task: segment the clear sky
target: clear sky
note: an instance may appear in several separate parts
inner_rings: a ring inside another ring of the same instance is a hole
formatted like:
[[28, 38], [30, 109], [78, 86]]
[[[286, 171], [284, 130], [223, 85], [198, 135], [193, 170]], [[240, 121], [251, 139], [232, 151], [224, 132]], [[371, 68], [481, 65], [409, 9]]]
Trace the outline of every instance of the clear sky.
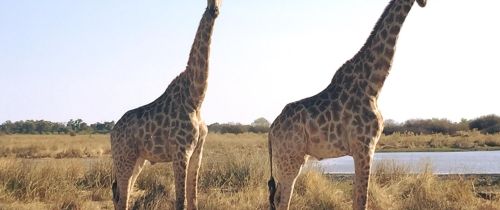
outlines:
[[[148, 103], [160, 96], [173, 78], [184, 70], [196, 28], [206, 5], [206, 0], [175, 1], [171, 0], [129, 1], [117, 0], [84, 0], [77, 1], [55, 0], [0, 0], [0, 123], [9, 120], [41, 119], [62, 122], [77, 118], [90, 122], [117, 120], [128, 110]], [[234, 122], [249, 123], [261, 116], [273, 121], [287, 103], [313, 95], [327, 86], [336, 70], [360, 49], [389, 0], [224, 0], [213, 36], [208, 92], [202, 110], [202, 115], [208, 123], [219, 122]], [[499, 0], [429, 0], [426, 9], [415, 4], [401, 32], [392, 69], [379, 98], [379, 106], [385, 119], [393, 119], [400, 122], [414, 118], [446, 118], [457, 121], [463, 118], [469, 119], [488, 114], [500, 114], [500, 68], [498, 64], [500, 53]]]

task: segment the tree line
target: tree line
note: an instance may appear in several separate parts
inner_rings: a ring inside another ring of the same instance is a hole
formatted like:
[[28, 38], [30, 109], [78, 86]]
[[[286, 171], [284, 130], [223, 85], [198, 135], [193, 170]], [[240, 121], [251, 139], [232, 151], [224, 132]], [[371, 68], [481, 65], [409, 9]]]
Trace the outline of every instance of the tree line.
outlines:
[[390, 135], [394, 133], [408, 133], [410, 132], [416, 134], [431, 134], [440, 133], [444, 134], [453, 135], [460, 131], [470, 131], [475, 130], [479, 131], [484, 134], [491, 134], [500, 132], [500, 117], [496, 115], [487, 115], [471, 120], [462, 119], [460, 122], [452, 122], [447, 119], [416, 119], [408, 120], [403, 123], [397, 123], [391, 120], [387, 120], [384, 124], [385, 124], [383, 133], [386, 135]]
[[43, 120], [32, 120], [18, 121], [14, 122], [8, 121], [5, 122], [0, 125], [0, 133], [9, 134], [72, 134], [70, 135], [85, 133], [103, 133], [101, 134], [109, 133], [113, 127], [115, 123], [114, 121], [108, 122], [99, 122], [91, 124], [86, 123], [81, 119], [71, 119], [65, 123], [58, 122], [54, 122]]
[[[487, 115], [471, 120], [464, 119], [459, 122], [455, 122], [445, 119], [414, 119], [408, 120], [402, 123], [398, 123], [392, 120], [386, 120], [383, 132], [386, 135], [397, 133], [432, 134], [439, 133], [453, 135], [461, 131], [467, 131], [476, 130], [486, 134], [500, 133], [500, 117], [496, 115]], [[100, 122], [89, 124], [80, 119], [70, 119], [68, 122], [64, 123], [41, 120], [31, 120], [11, 122], [7, 121], [0, 125], [0, 133], [7, 134], [69, 134], [73, 135], [80, 134], [90, 134], [94, 133], [105, 134], [109, 133], [112, 129], [115, 123], [114, 121], [106, 122]], [[238, 123], [215, 123], [208, 125], [209, 132], [225, 134], [227, 133], [238, 134], [249, 132], [254, 133], [265, 133], [269, 132], [270, 122], [262, 117], [255, 120], [249, 125]]]
[[227, 133], [238, 134], [249, 132], [254, 133], [267, 133], [269, 130], [270, 125], [269, 121], [262, 117], [255, 120], [254, 121], [254, 122], [249, 125], [245, 125], [240, 123], [223, 123], [225, 124], [214, 123], [208, 126], [209, 133], [210, 132], [215, 133], [219, 133], [223, 134]]

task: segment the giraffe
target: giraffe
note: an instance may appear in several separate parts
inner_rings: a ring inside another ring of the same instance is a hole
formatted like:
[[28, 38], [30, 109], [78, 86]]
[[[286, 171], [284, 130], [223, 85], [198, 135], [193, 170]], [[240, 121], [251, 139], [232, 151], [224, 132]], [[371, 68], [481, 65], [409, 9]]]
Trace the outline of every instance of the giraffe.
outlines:
[[187, 209], [197, 209], [197, 187], [198, 173], [201, 162], [203, 147], [208, 128], [200, 116], [200, 108], [204, 99], [207, 86], [210, 46], [211, 38], [215, 21], [219, 13], [219, 8], [222, 0], [207, 0], [207, 7], [200, 22], [190, 53], [186, 69], [175, 78], [160, 97], [148, 104], [126, 112], [116, 124], [111, 133], [111, 146], [114, 171], [114, 181], [112, 186], [113, 198], [115, 209], [128, 209], [128, 201], [130, 193], [137, 178], [147, 160], [153, 164], [159, 162], [172, 162], [174, 173], [176, 197], [175, 209], [185, 209], [187, 204]]
[[[370, 169], [376, 145], [383, 129], [383, 120], [377, 106], [377, 99], [391, 67], [396, 44], [399, 32], [415, 0], [391, 0], [376, 24], [367, 41], [355, 56], [342, 65], [332, 79], [330, 84], [321, 92], [311, 97], [287, 104], [272, 124], [268, 138], [271, 172], [271, 177], [268, 183], [269, 193], [270, 209], [288, 209], [296, 179], [308, 157], [312, 156], [319, 160], [327, 158], [334, 158], [348, 155], [353, 157], [355, 166], [353, 210], [367, 209], [368, 190], [370, 175]], [[416, 0], [420, 7], [425, 7], [427, 0]]]

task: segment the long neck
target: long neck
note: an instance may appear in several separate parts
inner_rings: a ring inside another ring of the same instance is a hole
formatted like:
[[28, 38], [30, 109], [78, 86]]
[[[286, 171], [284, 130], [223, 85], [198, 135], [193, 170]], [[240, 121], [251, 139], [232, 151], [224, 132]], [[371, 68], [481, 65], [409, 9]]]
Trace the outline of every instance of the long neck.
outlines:
[[393, 58], [395, 52], [395, 48], [399, 33], [404, 22], [415, 0], [392, 0], [386, 8], [376, 24], [365, 44], [358, 54], [353, 60], [359, 59], [362, 62], [358, 63], [365, 73], [359, 75], [369, 83], [367, 90], [367, 94], [377, 97], [378, 96], [391, 67]]
[[205, 93], [207, 86], [209, 59], [211, 38], [215, 21], [218, 11], [213, 9], [207, 8], [200, 22], [190, 53], [188, 63], [186, 69], [183, 73], [186, 77], [187, 81], [185, 88], [189, 89], [186, 96], [186, 104], [198, 109], [201, 105], [204, 99]]

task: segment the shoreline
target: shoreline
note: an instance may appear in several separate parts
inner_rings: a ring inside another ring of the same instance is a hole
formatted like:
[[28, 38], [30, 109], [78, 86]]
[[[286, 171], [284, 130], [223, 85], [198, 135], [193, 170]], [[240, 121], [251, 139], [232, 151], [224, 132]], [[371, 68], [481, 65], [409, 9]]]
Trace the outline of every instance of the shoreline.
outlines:
[[500, 147], [496, 147], [478, 148], [469, 149], [451, 148], [443, 147], [441, 148], [416, 148], [408, 149], [410, 148], [405, 148], [397, 149], [399, 148], [389, 149], [378, 149], [374, 152], [379, 153], [387, 153], [408, 152], [471, 152], [492, 151], [500, 151]]

